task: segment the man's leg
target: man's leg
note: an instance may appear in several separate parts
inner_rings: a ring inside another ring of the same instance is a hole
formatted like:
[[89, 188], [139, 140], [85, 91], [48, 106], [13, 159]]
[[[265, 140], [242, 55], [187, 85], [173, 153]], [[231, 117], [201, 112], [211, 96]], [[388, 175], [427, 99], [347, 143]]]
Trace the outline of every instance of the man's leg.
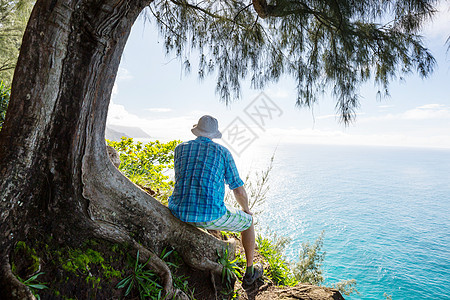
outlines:
[[259, 278], [263, 275], [263, 266], [259, 263], [253, 265], [255, 246], [255, 232], [253, 223], [252, 221], [252, 225], [246, 230], [241, 232], [242, 242], [245, 251], [247, 266], [243, 279], [243, 285], [247, 286], [252, 284]]
[[245, 252], [246, 259], [247, 263], [247, 267], [248, 267], [252, 266], [254, 257], [255, 243], [255, 232], [253, 222], [252, 225], [246, 230], [241, 232], [242, 242]]
[[263, 275], [263, 266], [259, 263], [254, 266], [253, 264], [255, 247], [255, 231], [252, 216], [240, 210], [231, 208], [227, 210], [226, 214], [215, 221], [191, 223], [194, 225], [205, 229], [229, 231], [234, 232], [241, 232], [241, 238], [245, 253], [247, 265], [246, 271], [243, 280], [243, 284], [248, 285], [252, 284]]

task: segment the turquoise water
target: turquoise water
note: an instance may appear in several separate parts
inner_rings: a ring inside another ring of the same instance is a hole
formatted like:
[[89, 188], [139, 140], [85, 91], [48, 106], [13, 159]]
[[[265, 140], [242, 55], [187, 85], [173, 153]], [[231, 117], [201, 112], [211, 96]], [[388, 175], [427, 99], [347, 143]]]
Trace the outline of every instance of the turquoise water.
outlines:
[[[325, 230], [324, 247], [326, 254], [324, 265], [325, 286], [346, 279], [356, 279], [360, 295], [346, 296], [346, 299], [385, 299], [384, 293], [391, 295], [393, 299], [449, 299], [450, 279], [450, 150], [402, 148], [319, 146], [278, 146], [277, 148], [268, 198], [262, 208], [263, 213], [258, 217], [261, 230], [265, 228], [293, 239], [285, 256], [294, 261], [303, 241], [314, 242], [322, 230]], [[266, 149], [266, 161], [274, 150]]]

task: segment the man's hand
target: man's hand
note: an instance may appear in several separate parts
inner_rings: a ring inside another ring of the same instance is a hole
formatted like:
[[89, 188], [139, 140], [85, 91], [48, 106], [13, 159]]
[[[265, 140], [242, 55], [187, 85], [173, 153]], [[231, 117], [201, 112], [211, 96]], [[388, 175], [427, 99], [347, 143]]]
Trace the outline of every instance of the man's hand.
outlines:
[[248, 197], [245, 189], [244, 186], [241, 186], [233, 190], [234, 195], [238, 203], [242, 208], [242, 210], [246, 213], [250, 215], [254, 215], [253, 214], [250, 210], [248, 201]]
[[254, 215], [253, 214], [250, 210], [243, 210], [244, 212], [250, 215]]

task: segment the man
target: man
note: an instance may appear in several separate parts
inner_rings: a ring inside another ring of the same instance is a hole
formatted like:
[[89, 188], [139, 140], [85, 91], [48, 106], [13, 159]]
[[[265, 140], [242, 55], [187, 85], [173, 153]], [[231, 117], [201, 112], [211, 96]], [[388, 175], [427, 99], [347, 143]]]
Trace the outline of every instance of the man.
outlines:
[[[258, 264], [253, 266], [255, 243], [255, 234], [252, 215], [249, 206], [247, 194], [244, 187], [244, 183], [240, 178], [232, 156], [227, 148], [212, 141], [215, 137], [221, 139], [222, 135], [218, 129], [218, 120], [208, 115], [200, 117], [198, 123], [190, 130], [198, 138], [181, 144], [176, 147], [174, 156], [175, 164], [175, 187], [172, 195], [169, 199], [169, 208], [176, 217], [195, 226], [206, 229], [236, 232], [241, 232], [242, 242], [245, 252], [247, 265], [246, 272], [243, 278], [243, 284], [248, 285], [252, 284], [263, 275], [262, 265]], [[225, 183], [229, 186], [243, 211], [226, 207], [224, 202], [225, 190]]]

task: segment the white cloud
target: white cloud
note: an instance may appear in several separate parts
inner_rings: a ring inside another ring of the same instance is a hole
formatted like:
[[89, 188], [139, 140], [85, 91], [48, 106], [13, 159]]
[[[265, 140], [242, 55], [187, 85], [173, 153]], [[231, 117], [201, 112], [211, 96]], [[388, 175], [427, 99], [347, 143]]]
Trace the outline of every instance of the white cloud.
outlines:
[[113, 87], [112, 92], [111, 98], [114, 98], [118, 93], [118, 86], [116, 82], [115, 82]]
[[335, 130], [298, 129], [293, 128], [287, 129], [278, 128], [268, 129], [266, 134], [259, 136], [263, 143], [268, 144], [281, 143], [304, 144], [321, 144], [344, 145], [356, 145], [379, 146], [398, 146], [421, 147], [427, 147], [450, 148], [450, 133], [431, 135], [421, 135], [399, 132], [385, 134], [381, 133], [369, 134], [355, 134], [343, 131]]
[[116, 81], [118, 80], [122, 80], [127, 81], [132, 80], [134, 78], [130, 72], [126, 69], [122, 67], [119, 67], [117, 75], [117, 77]]
[[369, 117], [360, 119], [359, 121], [364, 122], [374, 121], [389, 120], [427, 120], [446, 119], [450, 119], [450, 107], [442, 104], [426, 104], [406, 111], [402, 113], [394, 114], [387, 114], [382, 116], [376, 117]]
[[[107, 122], [116, 123], [120, 120], [124, 120], [137, 118], [137, 116], [131, 114], [127, 111], [123, 105], [119, 105], [112, 102], [114, 101], [110, 101]], [[114, 93], [114, 87], [113, 89], [113, 95]]]
[[[258, 136], [255, 144], [274, 145], [287, 143], [302, 144], [321, 144], [399, 146], [432, 147], [441, 147], [450, 148], [450, 131], [443, 128], [439, 130], [418, 132], [414, 131], [397, 131], [368, 133], [362, 132], [355, 133], [353, 129], [319, 128], [321, 129], [289, 127], [291, 128], [268, 128], [264, 131], [255, 129]], [[134, 127], [138, 127], [151, 135], [152, 139], [157, 139], [165, 141], [177, 139], [188, 140], [194, 138], [190, 130], [201, 115], [209, 113], [205, 111], [192, 111], [186, 112], [181, 116], [177, 116], [162, 118], [143, 118], [129, 112], [123, 106], [110, 102], [107, 125], [116, 125]], [[380, 118], [395, 120], [420, 120], [430, 118], [445, 117], [450, 119], [450, 107], [445, 105], [432, 103], [420, 106], [396, 115], [390, 113]], [[223, 119], [222, 131], [229, 120]], [[369, 118], [361, 118], [358, 122]], [[336, 117], [334, 114], [327, 117]]]
[[194, 138], [190, 130], [195, 122], [196, 124], [200, 115], [208, 114], [203, 111], [193, 111], [185, 112], [185, 115], [165, 118], [153, 118], [149, 119], [140, 117], [127, 111], [123, 105], [115, 104], [112, 100], [109, 106], [107, 122], [107, 125], [114, 125], [140, 128], [149, 134], [154, 139], [166, 141], [178, 139], [183, 140], [188, 140]]
[[158, 113], [163, 113], [170, 112], [173, 110], [170, 108], [149, 108], [145, 109], [146, 111]]
[[406, 120], [420, 120], [437, 119], [450, 118], [450, 109], [446, 108], [431, 108], [419, 107], [414, 109], [410, 110], [407, 111], [402, 114], [400, 114], [400, 118]]
[[427, 104], [422, 106], [416, 107], [419, 109], [436, 109], [445, 108], [445, 105], [441, 104]]
[[128, 81], [133, 79], [134, 78], [128, 70], [122, 67], [119, 67], [115, 83], [112, 90], [111, 99], [113, 99], [117, 96], [119, 92], [119, 88], [118, 83], [120, 81]]

